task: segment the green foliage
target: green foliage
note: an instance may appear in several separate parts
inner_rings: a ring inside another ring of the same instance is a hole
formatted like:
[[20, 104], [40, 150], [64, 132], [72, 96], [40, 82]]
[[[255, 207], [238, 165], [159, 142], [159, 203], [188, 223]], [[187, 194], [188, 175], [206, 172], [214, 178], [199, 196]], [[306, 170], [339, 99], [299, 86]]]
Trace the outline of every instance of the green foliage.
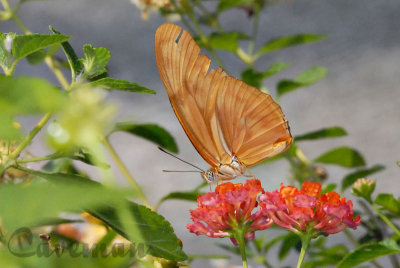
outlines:
[[266, 71], [262, 72], [259, 72], [253, 69], [254, 68], [249, 68], [243, 71], [242, 74], [242, 80], [248, 84], [258, 88], [261, 88], [262, 83], [261, 85], [263, 79], [267, 78], [284, 70], [291, 65], [289, 63], [281, 62], [274, 62]]
[[341, 190], [343, 191], [349, 187], [359, 178], [363, 178], [380, 171], [384, 169], [385, 167], [381, 165], [376, 165], [372, 167], [367, 169], [360, 169], [347, 175], [343, 178], [342, 183]]
[[59, 35], [35, 34], [31, 34], [29, 35], [17, 35], [13, 38], [12, 45], [12, 53], [15, 59], [15, 60], [19, 60], [37, 51], [52, 45], [64, 42], [72, 37], [71, 36]]
[[395, 240], [388, 239], [380, 242], [371, 243], [362, 245], [355, 250], [346, 255], [337, 266], [339, 268], [354, 267], [365, 262], [384, 256], [394, 254], [400, 254], [400, 249]]
[[225, 50], [233, 52], [236, 52], [239, 47], [239, 40], [246, 39], [249, 37], [242, 33], [238, 32], [225, 32], [223, 33], [213, 33], [209, 36], [209, 40], [210, 44], [214, 49]]
[[[180, 261], [187, 259], [186, 255], [182, 250], [178, 242], [178, 239], [174, 233], [172, 228], [168, 222], [160, 215], [145, 207], [129, 201], [129, 212], [132, 217], [124, 218], [125, 224], [121, 221], [115, 209], [111, 207], [106, 207], [102, 209], [92, 210], [89, 212], [100, 219], [112, 228], [118, 233], [134, 243], [144, 243], [148, 247], [149, 253], [153, 256], [164, 258], [171, 260]], [[137, 232], [141, 235], [130, 235], [132, 230], [133, 229], [138, 229]]]
[[308, 86], [315, 83], [325, 77], [327, 73], [327, 70], [322, 67], [316, 66], [308, 69], [302, 73], [297, 76], [294, 80], [283, 80], [278, 83], [277, 88], [277, 92], [279, 96], [281, 96], [287, 93], [297, 89], [301, 87]]
[[[71, 70], [72, 80], [74, 80], [75, 76], [79, 74], [82, 68], [83, 68], [81, 63], [78, 58], [78, 57], [75, 52], [71, 45], [66, 41], [65, 41], [61, 43], [62, 48], [66, 56]], [[60, 35], [61, 33], [56, 30], [51, 26], [49, 26], [50, 30], [54, 33], [52, 34]]]
[[106, 67], [110, 58], [110, 52], [106, 49], [102, 47], [97, 48], [93, 48], [91, 44], [87, 44], [83, 46], [83, 51], [85, 55], [85, 56], [81, 61], [82, 64], [84, 68], [84, 74], [83, 72], [84, 77], [92, 78], [93, 77], [103, 74], [103, 73], [107, 72]]
[[343, 128], [339, 127], [328, 127], [330, 128], [325, 128], [311, 132], [298, 136], [294, 137], [296, 141], [307, 140], [311, 140], [327, 138], [332, 138], [339, 137], [347, 135], [347, 133]]
[[252, 2], [249, 0], [220, 0], [218, 4], [218, 10], [221, 11], [227, 10], [232, 8], [235, 7], [245, 4], [248, 4]]
[[143, 138], [155, 143], [160, 146], [172, 152], [176, 153], [178, 152], [178, 148], [173, 137], [163, 128], [155, 124], [137, 124], [129, 122], [122, 123], [117, 123], [114, 127], [113, 132], [118, 131], [123, 131]]
[[20, 77], [16, 78], [10, 77], [0, 76], [0, 110], [4, 113], [15, 115], [34, 114], [59, 111], [67, 102], [67, 97], [55, 87], [45, 80], [34, 77]]
[[150, 94], [155, 94], [155, 91], [139, 85], [135, 83], [123, 80], [116, 79], [105, 77], [107, 78], [102, 78], [89, 83], [89, 86], [94, 87], [99, 87], [105, 89], [119, 90], [123, 91], [132, 92], [136, 92]]
[[365, 162], [361, 154], [357, 151], [351, 148], [342, 146], [344, 147], [342, 147], [336, 148], [329, 151], [320, 156], [313, 161], [328, 164], [332, 164], [341, 166], [346, 167], [355, 167], [364, 166]]
[[322, 35], [308, 34], [297, 34], [299, 35], [287, 36], [283, 37], [274, 39], [265, 44], [259, 51], [258, 54], [263, 54], [278, 50], [292, 46], [318, 41], [323, 39], [327, 37]]
[[383, 209], [390, 212], [395, 215], [400, 216], [400, 198], [396, 199], [393, 195], [394, 194], [382, 193], [378, 195], [375, 200], [374, 203], [380, 205], [382, 208]]

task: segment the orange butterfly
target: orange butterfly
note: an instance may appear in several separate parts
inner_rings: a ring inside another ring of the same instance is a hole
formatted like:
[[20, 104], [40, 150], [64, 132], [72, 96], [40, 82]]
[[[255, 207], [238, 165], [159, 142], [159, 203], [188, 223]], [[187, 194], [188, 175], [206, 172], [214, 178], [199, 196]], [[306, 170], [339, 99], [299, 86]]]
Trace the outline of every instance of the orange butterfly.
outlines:
[[221, 68], [216, 69], [210, 69], [211, 60], [205, 55], [200, 55], [200, 48], [193, 39], [190, 34], [179, 26], [167, 23], [160, 26], [157, 30], [155, 36], [155, 55], [161, 79], [166, 89], [173, 109], [188, 137], [198, 152], [212, 167], [206, 172], [202, 173], [202, 177], [209, 183], [221, 180], [229, 180], [244, 174], [246, 168], [287, 150], [292, 140], [288, 124], [279, 105], [268, 95], [223, 72]]

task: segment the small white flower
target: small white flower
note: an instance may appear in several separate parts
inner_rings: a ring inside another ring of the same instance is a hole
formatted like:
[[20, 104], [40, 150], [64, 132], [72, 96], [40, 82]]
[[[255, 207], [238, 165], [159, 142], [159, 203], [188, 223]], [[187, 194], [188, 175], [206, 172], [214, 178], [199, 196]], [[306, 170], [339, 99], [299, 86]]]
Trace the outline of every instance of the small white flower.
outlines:
[[12, 46], [13, 37], [9, 34], [8, 35], [7, 33], [6, 38], [4, 41], [4, 45], [5, 49], [9, 52], [11, 52]]

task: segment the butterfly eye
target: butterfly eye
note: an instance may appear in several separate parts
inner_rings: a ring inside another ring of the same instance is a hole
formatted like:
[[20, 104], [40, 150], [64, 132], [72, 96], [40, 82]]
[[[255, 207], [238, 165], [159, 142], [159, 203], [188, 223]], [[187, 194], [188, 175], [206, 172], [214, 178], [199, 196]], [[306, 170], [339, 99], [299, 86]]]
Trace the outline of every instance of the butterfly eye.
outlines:
[[215, 173], [216, 172], [214, 172], [210, 170], [209, 169], [206, 173], [202, 173], [203, 179], [208, 183], [212, 183], [216, 181], [218, 179]]

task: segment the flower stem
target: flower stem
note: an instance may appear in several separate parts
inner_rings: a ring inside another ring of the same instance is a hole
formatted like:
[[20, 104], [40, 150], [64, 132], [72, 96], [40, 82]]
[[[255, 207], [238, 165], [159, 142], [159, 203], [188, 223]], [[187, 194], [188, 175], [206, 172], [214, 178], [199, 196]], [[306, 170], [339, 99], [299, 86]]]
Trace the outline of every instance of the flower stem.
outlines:
[[309, 245], [309, 243], [311, 239], [311, 235], [307, 233], [301, 236], [301, 238], [302, 246], [300, 254], [296, 268], [301, 268], [305, 257], [306, 251]]
[[248, 267], [247, 260], [245, 245], [244, 233], [243, 230], [237, 230], [234, 234], [234, 238], [235, 238], [239, 246], [239, 248], [241, 253], [243, 268], [247, 268]]
[[103, 143], [122, 173], [127, 180], [137, 192], [141, 201], [146, 207], [151, 208], [150, 204], [147, 200], [143, 192], [140, 187], [136, 182], [134, 178], [133, 178], [124, 164], [108, 140], [104, 136], [103, 141]]
[[381, 212], [377, 206], [373, 204], [372, 207], [382, 220], [395, 232], [397, 236], [400, 236], [400, 231], [386, 216], [382, 213]]
[[44, 115], [34, 128], [22, 141], [14, 151], [10, 154], [10, 158], [12, 159], [16, 159], [25, 147], [29, 145], [32, 140], [36, 135], [43, 127], [48, 121], [51, 117], [52, 113], [48, 113]]

